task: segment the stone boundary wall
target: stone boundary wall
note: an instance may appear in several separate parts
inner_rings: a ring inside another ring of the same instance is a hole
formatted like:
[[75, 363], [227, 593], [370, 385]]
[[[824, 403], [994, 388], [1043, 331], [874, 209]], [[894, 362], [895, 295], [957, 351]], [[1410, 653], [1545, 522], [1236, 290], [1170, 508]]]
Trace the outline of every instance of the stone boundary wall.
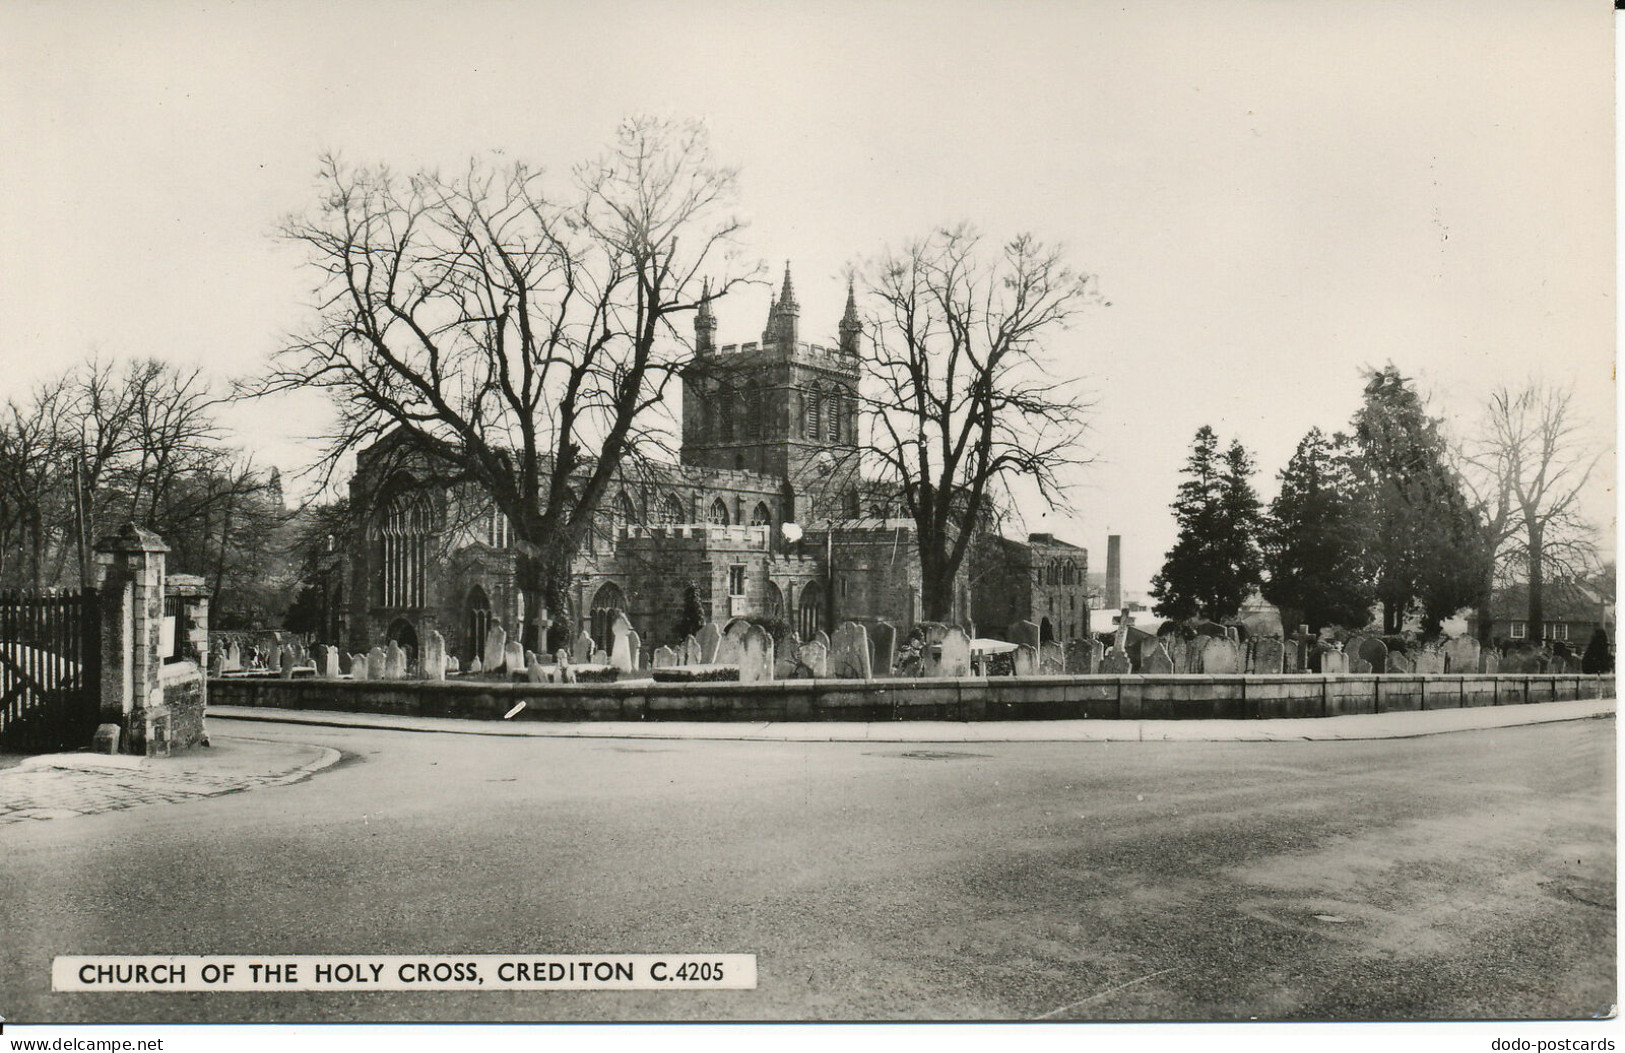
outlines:
[[561, 721], [823, 721], [1119, 719], [1247, 719], [1332, 716], [1615, 697], [1613, 674], [1386, 675], [1068, 676], [980, 679], [803, 680], [742, 683], [554, 685], [402, 681], [241, 678], [210, 679], [207, 694], [212, 705], [498, 720], [521, 701], [527, 705], [514, 719]]

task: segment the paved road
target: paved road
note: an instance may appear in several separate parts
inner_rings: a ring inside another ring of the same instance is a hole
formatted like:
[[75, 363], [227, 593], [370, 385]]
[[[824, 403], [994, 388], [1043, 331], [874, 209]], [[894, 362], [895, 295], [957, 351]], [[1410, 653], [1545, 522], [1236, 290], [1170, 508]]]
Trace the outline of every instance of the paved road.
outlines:
[[[1604, 719], [1376, 742], [899, 744], [522, 739], [219, 722], [211, 730], [338, 748], [348, 759], [302, 782], [243, 793], [0, 829], [0, 1016], [31, 1021], [692, 1019], [1406, 1019], [1589, 1016], [1615, 1002], [1614, 720]], [[647, 951], [756, 952], [762, 981], [757, 991], [51, 995], [46, 974], [51, 955], [73, 953], [575, 953]]]

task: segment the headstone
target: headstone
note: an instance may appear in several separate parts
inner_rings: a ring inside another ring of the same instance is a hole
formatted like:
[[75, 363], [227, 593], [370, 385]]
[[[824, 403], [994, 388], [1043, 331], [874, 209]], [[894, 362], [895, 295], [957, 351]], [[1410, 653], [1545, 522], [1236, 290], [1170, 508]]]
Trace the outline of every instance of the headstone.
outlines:
[[1371, 664], [1366, 660], [1356, 656], [1348, 659], [1348, 672], [1351, 674], [1368, 674], [1372, 672]]
[[1098, 667], [1098, 656], [1099, 642], [1091, 638], [1070, 641], [1066, 646], [1066, 672], [1070, 675], [1092, 675]]
[[478, 674], [484, 672], [483, 662], [480, 656], [477, 655], [472, 658], [468, 671], [471, 674]]
[[640, 671], [643, 667], [642, 642], [640, 634], [633, 630], [627, 634], [627, 645], [630, 656], [632, 671]]
[[594, 651], [591, 657], [591, 664], [602, 666], [607, 666], [609, 663], [609, 657], [608, 653], [600, 648]]
[[773, 680], [775, 658], [773, 637], [764, 629], [756, 625], [749, 625], [743, 636], [740, 648], [739, 679], [742, 683]]
[[384, 648], [380, 646], [375, 646], [368, 651], [366, 662], [366, 677], [370, 680], [382, 680], [385, 676], [387, 656]]
[[93, 737], [92, 753], [115, 755], [119, 752], [119, 743], [122, 730], [120, 724], [108, 723], [98, 725]]
[[1283, 672], [1284, 645], [1281, 639], [1270, 637], [1256, 637], [1251, 642], [1251, 672], [1258, 674], [1279, 674]]
[[1480, 662], [1480, 645], [1476, 639], [1466, 636], [1460, 636], [1447, 641], [1442, 648], [1445, 662], [1445, 672], [1459, 674], [1477, 673]]
[[445, 678], [447, 668], [444, 638], [438, 630], [431, 629], [426, 633], [422, 672], [425, 677], [432, 680], [441, 680]]
[[1042, 675], [1063, 675], [1065, 671], [1065, 650], [1062, 644], [1054, 641], [1042, 643], [1039, 649], [1039, 667]]
[[689, 634], [685, 639], [680, 651], [681, 665], [700, 665], [701, 646], [694, 634]]
[[1022, 620], [1010, 626], [1008, 633], [1010, 642], [1031, 647], [1036, 652], [1041, 642], [1041, 627], [1032, 621]]
[[1440, 651], [1432, 649], [1424, 649], [1415, 654], [1415, 666], [1414, 671], [1418, 674], [1442, 674], [1445, 670], [1445, 661], [1444, 654]]
[[1169, 637], [1162, 637], [1155, 643], [1149, 643], [1142, 649], [1141, 664], [1141, 673], [1145, 675], [1169, 675], [1174, 673], [1174, 662], [1164, 641], [1169, 641]]
[[282, 679], [291, 679], [296, 661], [296, 654], [290, 649], [286, 649], [281, 652], [281, 660], [280, 675]]
[[483, 670], [489, 672], [501, 672], [506, 664], [508, 638], [505, 629], [498, 623], [493, 623], [486, 634], [481, 655]]
[[667, 646], [662, 646], [655, 649], [653, 656], [653, 668], [658, 669], [671, 668], [678, 665], [679, 653]]
[[242, 669], [242, 657], [240, 645], [235, 641], [231, 641], [227, 647], [225, 667], [227, 671], [237, 671]]
[[716, 665], [739, 665], [742, 659], [743, 640], [751, 627], [750, 623], [741, 618], [737, 618], [730, 621], [722, 633], [713, 661]]
[[525, 657], [524, 650], [518, 640], [510, 640], [505, 643], [503, 663], [506, 671], [511, 678], [526, 674], [528, 667]]
[[1131, 671], [1131, 662], [1126, 654], [1115, 648], [1103, 656], [1100, 667], [1101, 675], [1128, 675]]
[[636, 669], [636, 648], [628, 641], [632, 630], [631, 623], [624, 613], [617, 613], [611, 627], [611, 637], [609, 649], [610, 664], [620, 672], [630, 672]]
[[1363, 635], [1350, 640], [1344, 651], [1368, 663], [1373, 674], [1386, 672], [1388, 650], [1386, 644], [1380, 639], [1374, 636]]
[[357, 653], [349, 656], [350, 668], [349, 672], [353, 679], [367, 679], [368, 655]]
[[808, 669], [812, 678], [824, 678], [828, 676], [828, 651], [824, 644], [816, 640], [802, 644], [799, 654], [799, 662]]
[[830, 652], [829, 671], [832, 676], [842, 678], [871, 679], [871, 671], [866, 628], [862, 624], [851, 622], [844, 622], [837, 629]]
[[1209, 638], [1200, 636], [1185, 640], [1184, 635], [1168, 635], [1160, 638], [1166, 647], [1172, 666], [1172, 673], [1179, 675], [1186, 675], [1200, 672], [1202, 668], [1201, 656]]
[[1208, 637], [1200, 655], [1200, 670], [1203, 674], [1212, 675], [1234, 674], [1240, 672], [1240, 659], [1238, 643], [1227, 636], [1223, 637]]
[[324, 649], [322, 668], [322, 675], [328, 679], [337, 678], [341, 675], [340, 668], [340, 654], [337, 647], [328, 647]]
[[1500, 655], [1493, 650], [1483, 650], [1480, 655], [1479, 672], [1486, 674], [1497, 674], [1500, 669]]
[[404, 679], [406, 675], [406, 654], [397, 642], [391, 640], [386, 651], [384, 679]]
[[275, 671], [281, 669], [281, 664], [282, 648], [278, 642], [273, 641], [267, 653], [265, 661], [265, 668]]
[[571, 654], [571, 660], [573, 664], [585, 664], [591, 661], [593, 653], [596, 649], [596, 642], [584, 629], [578, 635], [574, 643]]
[[935, 663], [936, 667], [934, 675], [941, 677], [963, 678], [971, 675], [971, 652], [970, 639], [963, 629], [956, 627], [948, 627], [937, 647], [939, 653]]
[[1038, 675], [1038, 653], [1036, 649], [1028, 644], [1023, 643], [1017, 645], [1012, 654], [1014, 675], [1018, 677], [1028, 677]]
[[800, 642], [799, 637], [793, 629], [781, 637], [777, 638], [775, 644], [775, 654], [778, 661], [795, 661], [799, 650]]
[[1241, 642], [1238, 628], [1233, 625], [1224, 625], [1225, 638], [1239, 647]]
[[1348, 673], [1348, 657], [1346, 653], [1335, 650], [1325, 650], [1320, 655], [1320, 673], [1325, 674], [1339, 675]]
[[445, 659], [445, 669], [447, 674], [460, 673], [460, 659], [454, 655], [447, 655]]
[[1389, 652], [1385, 661], [1384, 672], [1390, 674], [1409, 674], [1415, 672], [1414, 656], [1407, 652], [1395, 650]]
[[526, 678], [529, 683], [546, 683], [551, 681], [551, 671], [539, 661], [536, 656], [532, 653], [526, 667]]
[[876, 676], [883, 677], [892, 675], [895, 665], [895, 657], [897, 629], [886, 621], [880, 621], [869, 627], [869, 639], [873, 650], [872, 670]]
[[696, 664], [712, 664], [717, 662], [717, 652], [722, 640], [722, 629], [714, 622], [707, 622], [694, 637], [699, 645], [699, 656]]
[[831, 640], [828, 634], [824, 630], [819, 630], [814, 634], [814, 639], [823, 645], [828, 653], [831, 648]]

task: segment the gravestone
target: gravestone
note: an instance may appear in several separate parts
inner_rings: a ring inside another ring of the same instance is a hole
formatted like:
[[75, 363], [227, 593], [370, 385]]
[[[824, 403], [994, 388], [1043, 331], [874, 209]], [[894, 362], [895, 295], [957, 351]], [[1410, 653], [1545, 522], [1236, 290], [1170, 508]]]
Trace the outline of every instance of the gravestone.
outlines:
[[699, 649], [698, 657], [695, 664], [714, 664], [717, 660], [716, 656], [722, 640], [722, 629], [713, 621], [705, 624], [695, 636]]
[[1493, 650], [1485, 650], [1480, 655], [1478, 672], [1486, 674], [1497, 674], [1500, 670], [1500, 655]]
[[799, 653], [799, 661], [801, 665], [806, 667], [813, 678], [824, 678], [828, 676], [828, 651], [823, 643], [815, 640], [802, 644]]
[[444, 638], [438, 630], [429, 629], [425, 637], [425, 642], [422, 673], [427, 678], [433, 680], [443, 680], [446, 674], [446, 655]]
[[322, 675], [330, 679], [337, 678], [341, 675], [339, 662], [340, 654], [338, 648], [329, 646], [324, 649], [322, 668]]
[[640, 634], [634, 630], [627, 633], [627, 646], [630, 657], [632, 671], [641, 671], [644, 665], [642, 651], [642, 642]]
[[872, 672], [869, 662], [869, 652], [866, 628], [862, 625], [852, 622], [844, 622], [837, 628], [830, 652], [829, 671], [832, 676], [839, 678], [871, 679]]
[[1174, 662], [1164, 641], [1170, 639], [1165, 637], [1154, 643], [1149, 643], [1142, 649], [1141, 664], [1141, 673], [1145, 675], [1169, 675], [1174, 673]]
[[295, 667], [296, 657], [295, 653], [290, 649], [286, 649], [281, 652], [281, 660], [280, 675], [282, 679], [291, 679]]
[[375, 646], [368, 651], [366, 661], [366, 678], [370, 680], [380, 680], [385, 678], [387, 654], [384, 648], [380, 646]]
[[600, 648], [594, 651], [591, 657], [591, 664], [602, 666], [609, 666], [609, 657], [608, 653]]
[[1200, 655], [1200, 670], [1203, 674], [1212, 675], [1234, 674], [1240, 672], [1240, 658], [1238, 642], [1227, 636], [1221, 637], [1208, 637]]
[[447, 655], [445, 659], [445, 669], [447, 674], [455, 674], [460, 672], [461, 667], [459, 658], [454, 655]]
[[498, 623], [493, 623], [488, 630], [481, 654], [483, 671], [492, 673], [501, 672], [506, 663], [507, 645], [508, 641], [505, 629]]
[[774, 677], [774, 644], [772, 636], [760, 626], [750, 625], [743, 635], [740, 646], [739, 677], [740, 682], [771, 681]]
[[1407, 675], [1413, 673], [1415, 668], [1414, 657], [1408, 652], [1395, 650], [1389, 652], [1386, 658], [1384, 672], [1388, 674], [1398, 674]]
[[484, 670], [483, 663], [481, 657], [476, 654], [471, 660], [468, 672], [471, 674], [481, 674]]
[[633, 631], [631, 623], [624, 613], [617, 613], [611, 627], [609, 647], [610, 664], [620, 672], [630, 672], [636, 669], [637, 665], [636, 649], [629, 639]]
[[828, 653], [831, 648], [831, 640], [828, 634], [824, 630], [820, 630], [814, 635], [814, 639], [821, 643]]
[[265, 668], [274, 671], [280, 670], [282, 649], [279, 642], [273, 641], [270, 646], [266, 654], [264, 661]]
[[1361, 636], [1349, 642], [1353, 645], [1344, 649], [1368, 663], [1373, 674], [1386, 672], [1388, 650], [1386, 644], [1380, 639], [1374, 636]]
[[1126, 654], [1115, 648], [1103, 656], [1100, 668], [1101, 675], [1130, 675], [1132, 667], [1130, 661]]
[[524, 650], [516, 639], [505, 642], [503, 664], [507, 673], [511, 678], [526, 675], [528, 664], [525, 659]]
[[237, 641], [231, 641], [227, 646], [225, 667], [227, 671], [237, 671], [242, 669], [242, 660], [241, 649]]
[[1444, 654], [1440, 651], [1432, 649], [1424, 649], [1416, 654], [1414, 671], [1418, 674], [1432, 675], [1441, 674], [1445, 671], [1445, 661]]
[[1008, 634], [1010, 642], [1031, 647], [1036, 653], [1041, 643], [1041, 629], [1039, 625], [1030, 621], [1024, 620], [1016, 623], [1009, 628]]
[[1013, 672], [1016, 677], [1030, 677], [1038, 674], [1038, 653], [1036, 649], [1028, 644], [1023, 643], [1017, 645], [1012, 654]]
[[936, 660], [935, 676], [962, 678], [971, 676], [971, 652], [970, 639], [963, 629], [956, 627], [948, 627], [938, 645], [939, 654]]
[[1348, 659], [1348, 672], [1351, 674], [1368, 674], [1372, 672], [1372, 668], [1370, 663], [1364, 659], [1355, 656]]
[[1054, 641], [1042, 643], [1039, 649], [1039, 668], [1042, 675], [1064, 675], [1066, 666], [1065, 650], [1062, 644]]
[[357, 653], [350, 656], [350, 674], [353, 679], [368, 679], [367, 670], [369, 659], [366, 654]]
[[1251, 642], [1252, 658], [1251, 671], [1258, 674], [1279, 674], [1283, 672], [1284, 647], [1282, 640], [1271, 637], [1253, 638]]
[[1180, 635], [1161, 636], [1172, 664], [1172, 673], [1180, 675], [1196, 674], [1202, 671], [1202, 655], [1210, 638], [1201, 636], [1187, 639]]
[[384, 678], [389, 679], [404, 679], [406, 675], [406, 654], [397, 642], [391, 640], [386, 651]]
[[571, 657], [572, 664], [584, 664], [590, 662], [596, 647], [596, 642], [584, 629], [578, 635], [574, 642]]
[[742, 658], [744, 638], [751, 626], [749, 622], [740, 618], [731, 620], [722, 632], [713, 662], [718, 665], [738, 665]]
[[653, 656], [653, 668], [658, 669], [671, 668], [678, 665], [679, 654], [668, 646], [662, 646], [655, 649]]
[[1092, 675], [1098, 667], [1098, 657], [1099, 642], [1090, 638], [1069, 641], [1065, 648], [1066, 671], [1068, 675]]
[[555, 651], [554, 660], [555, 667], [560, 670], [568, 668], [571, 664], [571, 656], [569, 652], [563, 649], [559, 649]]
[[799, 636], [793, 629], [775, 639], [775, 657], [778, 662], [789, 661], [793, 663], [796, 660], [800, 644]]
[[897, 633], [896, 628], [888, 622], [880, 621], [869, 628], [869, 637], [873, 652], [872, 669], [874, 675], [882, 677], [891, 676], [894, 670]]
[[1445, 662], [1444, 669], [1446, 673], [1466, 674], [1477, 673], [1480, 659], [1480, 645], [1476, 639], [1466, 636], [1460, 636], [1447, 641], [1442, 648]]
[[1320, 673], [1325, 674], [1346, 674], [1348, 670], [1348, 656], [1343, 652], [1334, 649], [1322, 651], [1320, 655]]

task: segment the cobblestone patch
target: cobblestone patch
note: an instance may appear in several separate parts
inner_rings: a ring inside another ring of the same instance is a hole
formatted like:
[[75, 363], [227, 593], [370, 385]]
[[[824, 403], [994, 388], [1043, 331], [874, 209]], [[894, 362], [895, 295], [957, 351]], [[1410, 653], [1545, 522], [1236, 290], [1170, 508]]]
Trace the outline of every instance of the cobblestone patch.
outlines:
[[319, 758], [287, 771], [212, 773], [163, 765], [122, 768], [24, 767], [0, 770], [0, 826], [14, 823], [69, 818], [154, 804], [183, 802], [252, 788], [289, 783], [303, 778], [339, 759], [336, 751], [321, 749]]

